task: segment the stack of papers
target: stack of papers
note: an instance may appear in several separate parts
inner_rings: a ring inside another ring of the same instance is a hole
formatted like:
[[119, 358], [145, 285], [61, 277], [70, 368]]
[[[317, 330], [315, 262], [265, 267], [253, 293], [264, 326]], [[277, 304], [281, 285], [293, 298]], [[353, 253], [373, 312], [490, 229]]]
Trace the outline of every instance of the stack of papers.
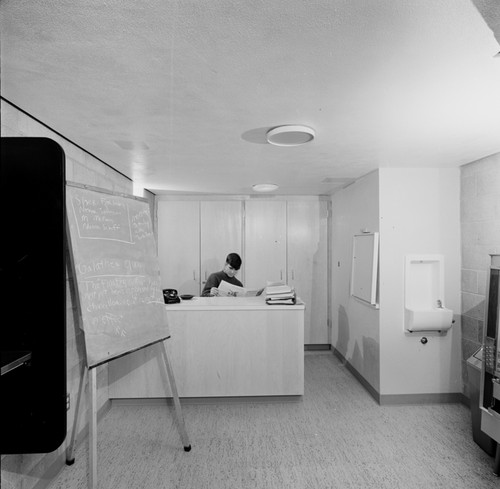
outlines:
[[276, 305], [280, 304], [291, 305], [296, 304], [296, 297], [295, 290], [287, 284], [271, 284], [266, 287], [266, 303], [270, 305]]

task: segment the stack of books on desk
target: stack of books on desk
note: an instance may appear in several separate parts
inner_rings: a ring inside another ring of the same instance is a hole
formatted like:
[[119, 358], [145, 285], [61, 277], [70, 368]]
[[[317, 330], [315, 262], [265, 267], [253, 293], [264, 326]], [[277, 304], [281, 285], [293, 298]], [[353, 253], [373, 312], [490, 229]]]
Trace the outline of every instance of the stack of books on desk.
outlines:
[[270, 305], [292, 305], [296, 304], [296, 294], [294, 289], [288, 285], [284, 284], [274, 284], [266, 286], [266, 303]]

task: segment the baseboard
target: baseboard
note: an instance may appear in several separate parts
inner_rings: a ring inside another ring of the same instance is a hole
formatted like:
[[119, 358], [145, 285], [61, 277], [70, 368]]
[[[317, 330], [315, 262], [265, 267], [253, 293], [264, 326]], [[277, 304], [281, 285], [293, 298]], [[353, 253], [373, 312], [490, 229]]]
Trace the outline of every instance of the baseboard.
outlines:
[[331, 345], [329, 344], [306, 344], [304, 345], [304, 349], [305, 351], [320, 350], [329, 350], [331, 349]]
[[358, 381], [368, 392], [373, 398], [377, 403], [380, 403], [380, 394], [376, 390], [349, 362], [332, 344], [332, 349], [333, 353], [342, 363], [346, 368]]
[[433, 404], [460, 403], [469, 406], [469, 399], [462, 393], [440, 393], [418, 394], [407, 394], [381, 395], [349, 362], [337, 349], [332, 346], [332, 350], [335, 356], [337, 356], [345, 366], [368, 392], [379, 405], [412, 405]]
[[387, 395], [380, 395], [379, 405], [411, 405], [434, 404], [451, 404], [462, 403], [463, 393], [429, 393], [427, 394], [409, 394]]
[[460, 402], [466, 406], [466, 407], [470, 408], [471, 404], [471, 402], [470, 398], [465, 395], [466, 394], [461, 393], [461, 397]]
[[[221, 404], [239, 404], [272, 403], [276, 403], [299, 402], [303, 400], [303, 395], [285, 395], [281, 396], [239, 396], [217, 397], [182, 397], [180, 400], [182, 405], [197, 405], [204, 404], [208, 405]], [[113, 406], [142, 405], [142, 406], [173, 405], [173, 400], [170, 396], [169, 398], [132, 398], [112, 399], [111, 401]]]

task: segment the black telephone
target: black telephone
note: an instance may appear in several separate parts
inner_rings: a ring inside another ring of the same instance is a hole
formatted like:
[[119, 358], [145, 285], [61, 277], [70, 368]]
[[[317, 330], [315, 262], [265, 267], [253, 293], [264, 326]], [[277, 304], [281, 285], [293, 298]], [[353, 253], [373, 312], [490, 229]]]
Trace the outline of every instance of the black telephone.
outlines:
[[180, 303], [180, 298], [178, 297], [178, 293], [176, 289], [163, 289], [163, 293], [164, 299], [165, 304], [169, 304]]

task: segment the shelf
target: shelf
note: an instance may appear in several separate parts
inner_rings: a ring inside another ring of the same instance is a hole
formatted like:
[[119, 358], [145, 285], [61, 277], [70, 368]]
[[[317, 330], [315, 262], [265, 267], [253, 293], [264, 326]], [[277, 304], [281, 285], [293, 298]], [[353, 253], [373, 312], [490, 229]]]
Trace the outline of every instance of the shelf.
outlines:
[[1, 351], [1, 360], [2, 364], [1, 369], [1, 374], [2, 376], [13, 370], [18, 367], [22, 366], [31, 360], [31, 355], [32, 355], [30, 351]]

